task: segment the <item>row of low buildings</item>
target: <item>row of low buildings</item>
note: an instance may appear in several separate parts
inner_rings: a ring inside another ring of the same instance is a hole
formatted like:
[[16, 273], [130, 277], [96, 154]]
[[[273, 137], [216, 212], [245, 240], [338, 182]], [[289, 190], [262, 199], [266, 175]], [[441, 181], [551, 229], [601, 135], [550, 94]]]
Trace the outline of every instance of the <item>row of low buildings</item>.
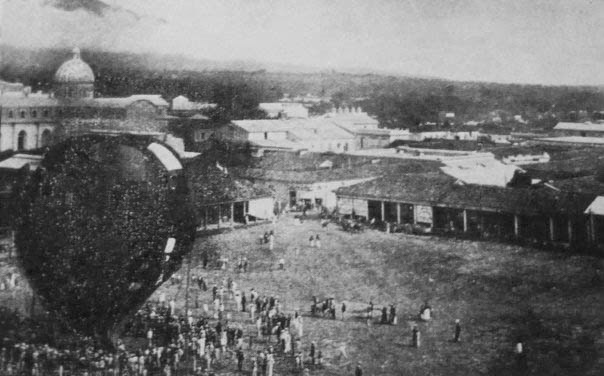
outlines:
[[[276, 200], [288, 205], [320, 206], [340, 214], [370, 221], [413, 226], [421, 226], [436, 234], [442, 233], [498, 240], [557, 245], [577, 249], [585, 249], [604, 246], [604, 184], [593, 177], [584, 177], [574, 185], [568, 181], [542, 181], [525, 176], [521, 168], [499, 162], [489, 153], [461, 152], [442, 150], [426, 150], [423, 156], [411, 156], [339, 155], [312, 153], [302, 155], [290, 152], [276, 152], [267, 154], [260, 160], [300, 159], [297, 167], [288, 167], [291, 163], [268, 163], [233, 173], [252, 181], [257, 186], [270, 189]], [[412, 154], [418, 151], [403, 147], [404, 153]], [[314, 167], [309, 162], [314, 158]]]
[[604, 243], [604, 218], [598, 195], [593, 194], [562, 191], [545, 185], [516, 188], [466, 184], [445, 174], [408, 174], [400, 176], [384, 177], [363, 183], [337, 189], [338, 210], [341, 214], [399, 224], [418, 224], [426, 226], [435, 232], [474, 235], [486, 238], [510, 240], [514, 239], [546, 243], [556, 243], [575, 246], [585, 246]]

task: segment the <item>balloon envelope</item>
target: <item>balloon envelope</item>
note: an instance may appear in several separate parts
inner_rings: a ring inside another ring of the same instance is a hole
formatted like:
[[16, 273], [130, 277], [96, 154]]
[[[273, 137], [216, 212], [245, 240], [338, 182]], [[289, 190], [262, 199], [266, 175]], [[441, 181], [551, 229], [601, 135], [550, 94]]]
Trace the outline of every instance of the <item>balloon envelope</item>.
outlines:
[[152, 294], [154, 290], [178, 268], [183, 257], [191, 249], [195, 232], [194, 215], [189, 203], [184, 172], [176, 154], [168, 147], [148, 137], [122, 135], [118, 137], [106, 136], [86, 136], [68, 140], [55, 146], [48, 152], [39, 168], [22, 191], [15, 239], [19, 260], [28, 280], [47, 308], [59, 315], [73, 328], [85, 335], [103, 335], [116, 330], [126, 317], [137, 309]]

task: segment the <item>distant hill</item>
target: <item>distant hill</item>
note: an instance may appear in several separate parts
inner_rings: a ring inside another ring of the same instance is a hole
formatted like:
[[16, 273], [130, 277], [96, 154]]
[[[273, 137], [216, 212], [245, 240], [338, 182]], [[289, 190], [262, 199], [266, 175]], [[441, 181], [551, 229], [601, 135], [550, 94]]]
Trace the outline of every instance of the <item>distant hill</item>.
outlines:
[[[81, 57], [91, 65], [97, 78], [96, 89], [98, 96], [122, 96], [139, 93], [158, 93], [169, 99], [182, 94], [193, 100], [210, 101], [219, 104], [227, 113], [221, 119], [249, 117], [258, 102], [275, 101], [286, 93], [293, 95], [312, 94], [331, 97], [335, 105], [362, 105], [369, 113], [378, 117], [383, 125], [389, 127], [410, 127], [426, 121], [436, 121], [441, 111], [455, 112], [459, 121], [471, 119], [487, 120], [496, 116], [505, 119], [518, 114], [540, 126], [537, 119], [550, 118], [544, 126], [548, 127], [571, 111], [585, 110], [589, 113], [604, 109], [604, 87], [583, 87], [506, 84], [479, 82], [458, 82], [445, 79], [357, 72], [322, 71], [309, 67], [240, 61], [220, 62], [207, 59], [196, 59], [180, 55], [140, 54], [84, 50]], [[0, 78], [10, 81], [20, 81], [38, 90], [50, 90], [54, 73], [60, 64], [71, 56], [68, 49], [52, 49], [30, 50], [0, 44]]]

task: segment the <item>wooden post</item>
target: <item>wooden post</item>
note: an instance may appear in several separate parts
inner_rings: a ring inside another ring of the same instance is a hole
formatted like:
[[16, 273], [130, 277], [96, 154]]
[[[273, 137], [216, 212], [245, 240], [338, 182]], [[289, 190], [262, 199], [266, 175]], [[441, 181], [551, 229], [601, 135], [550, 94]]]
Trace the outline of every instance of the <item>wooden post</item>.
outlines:
[[230, 226], [233, 227], [234, 223], [234, 203], [231, 203], [230, 208]]
[[[189, 252], [187, 256], [186, 282], [185, 293], [185, 319], [188, 323], [189, 309], [189, 296], [190, 280], [191, 258], [191, 253]], [[188, 344], [188, 336], [185, 336], [185, 347], [184, 358], [187, 358], [187, 354], [189, 349]]]
[[550, 241], [554, 241], [555, 237], [555, 233], [554, 221], [553, 217], [549, 217], [549, 235]]
[[516, 213], [514, 216], [514, 234], [517, 239], [519, 236], [519, 217]]
[[590, 213], [590, 218], [589, 227], [590, 238], [591, 242], [595, 243], [596, 242], [595, 225], [595, 221], [593, 213]]
[[221, 205], [219, 203], [218, 206], [218, 229], [220, 229], [220, 226], [222, 219]]
[[381, 201], [381, 220], [382, 222], [385, 221], [385, 202], [383, 201]]
[[207, 229], [208, 219], [208, 207], [206, 206], [204, 206], [204, 229]]
[[397, 223], [400, 224], [401, 222], [401, 203], [397, 203]]
[[572, 221], [569, 217], [568, 224], [568, 228], [567, 226], [568, 234], [568, 243], [571, 244], [574, 242], [573, 235], [573, 226]]
[[464, 209], [463, 212], [463, 229], [464, 233], [466, 233], [468, 229], [467, 211], [467, 210]]
[[413, 223], [414, 225], [417, 224], [417, 214], [416, 205], [414, 205], [412, 206], [413, 210]]

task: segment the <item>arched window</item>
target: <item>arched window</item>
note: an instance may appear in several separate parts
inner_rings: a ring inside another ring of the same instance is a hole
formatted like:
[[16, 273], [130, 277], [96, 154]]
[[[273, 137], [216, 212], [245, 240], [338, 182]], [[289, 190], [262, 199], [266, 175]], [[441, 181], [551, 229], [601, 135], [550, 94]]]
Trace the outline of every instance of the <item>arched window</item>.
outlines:
[[45, 129], [42, 133], [41, 138], [41, 147], [45, 147], [50, 145], [51, 141], [51, 133], [49, 129]]
[[37, 116], [37, 112], [38, 111], [34, 110], [32, 112], [32, 118], [36, 118]]
[[20, 112], [20, 116], [21, 118], [25, 118], [26, 114], [24, 110], [21, 110]]
[[49, 110], [47, 109], [46, 108], [43, 112], [43, 116], [46, 117], [50, 116], [49, 115]]
[[19, 132], [18, 137], [18, 143], [17, 147], [18, 151], [20, 151], [24, 150], [26, 146], [27, 136], [26, 132], [23, 130]]
[[8, 112], [8, 118], [13, 118], [14, 116], [14, 114], [12, 110], [11, 110], [9, 111]]

